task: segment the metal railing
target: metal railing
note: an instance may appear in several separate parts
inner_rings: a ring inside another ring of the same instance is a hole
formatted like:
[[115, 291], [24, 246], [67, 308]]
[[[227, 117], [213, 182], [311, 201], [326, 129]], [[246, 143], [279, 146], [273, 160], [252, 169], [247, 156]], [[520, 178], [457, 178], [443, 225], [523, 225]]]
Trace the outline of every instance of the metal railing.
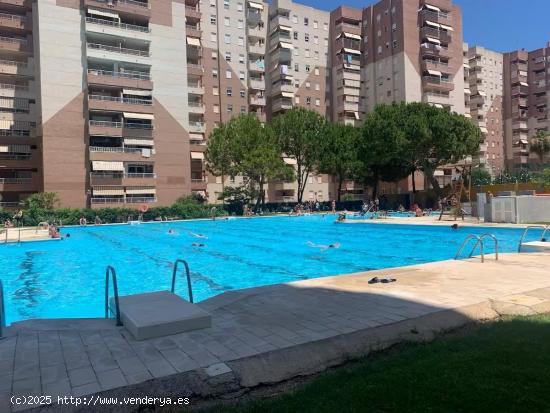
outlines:
[[4, 13], [0, 13], [0, 19], [13, 20], [22, 22], [26, 22], [27, 20], [26, 16], [15, 15], [11, 14]]
[[33, 179], [31, 178], [1, 178], [0, 176], [0, 184], [22, 184], [30, 182]]
[[0, 160], [28, 160], [31, 158], [31, 154], [29, 152], [28, 154], [0, 153]]
[[124, 198], [116, 198], [112, 197], [108, 198], [92, 197], [91, 199], [91, 203], [94, 204], [98, 204], [117, 203], [124, 203]]
[[425, 75], [427, 76], [423, 76], [423, 79], [431, 83], [446, 84], [451, 84], [454, 82], [450, 79], [447, 79], [441, 78], [437, 76], [431, 76]]
[[108, 121], [104, 121], [90, 120], [88, 125], [92, 126], [107, 127], [116, 128], [139, 129], [150, 130], [154, 129], [153, 125], [148, 124], [134, 123], [128, 123]]
[[173, 272], [172, 275], [171, 292], [175, 294], [175, 286], [176, 276], [179, 262], [180, 263], [182, 263], [185, 267], [186, 274], [188, 286], [189, 301], [192, 303], [194, 302], [193, 297], [192, 287], [189, 267], [187, 262], [186, 261], [181, 259], [177, 259], [174, 264]]
[[201, 30], [200, 26], [196, 25], [186, 24], [186, 29], [196, 30], [197, 31], [201, 31]]
[[106, 101], [122, 103], [138, 105], [145, 105], [149, 106], [152, 105], [152, 101], [143, 99], [133, 98], [128, 98], [111, 96], [103, 95], [89, 95], [89, 100]]
[[4, 41], [5, 42], [23, 44], [27, 44], [27, 39], [19, 38], [12, 37], [0, 36], [0, 41]]
[[119, 153], [141, 153], [142, 149], [137, 148], [115, 147], [106, 147], [90, 146], [90, 152], [98, 152]]
[[120, 72], [109, 71], [105, 70], [93, 69], [88, 69], [88, 74], [99, 76], [107, 76], [117, 78], [126, 78], [140, 80], [150, 80], [150, 74], [143, 72], [136, 71]]
[[12, 84], [0, 83], [0, 89], [16, 90], [27, 91], [29, 90], [28, 86], [18, 85]]
[[543, 238], [544, 240], [544, 236], [549, 229], [550, 229], [550, 225], [530, 225], [525, 228], [525, 229], [520, 239], [518, 246], [518, 253], [522, 252], [521, 251], [522, 245], [529, 230], [535, 228], [543, 229], [543, 231], [541, 235], [541, 242]]
[[189, 68], [203, 70], [203, 67], [199, 64], [197, 64], [187, 63], [187, 67]]
[[111, 21], [107, 20], [90, 17], [86, 17], [86, 22], [99, 25], [110, 26], [121, 29], [125, 30], [140, 31], [138, 32], [150, 33], [150, 28], [142, 26]]
[[0, 282], [0, 340], [4, 338], [3, 333], [3, 329], [6, 325], [5, 316], [5, 307], [4, 300], [3, 285], [1, 279]]
[[113, 0], [94, 0], [97, 2], [113, 5], [115, 5], [113, 3], [127, 4], [132, 5], [138, 6], [146, 8], [150, 8], [149, 2], [148, 1], [142, 2], [134, 0], [114, 0], [114, 3]]
[[156, 197], [126, 197], [126, 203], [133, 203], [131, 204], [138, 203], [153, 203], [157, 202], [157, 201]]
[[203, 108], [204, 106], [205, 105], [201, 102], [188, 102], [188, 106], [191, 107]]
[[91, 177], [96, 178], [156, 178], [156, 173], [128, 173], [124, 172], [104, 171], [95, 171], [91, 173]]
[[16, 61], [6, 60], [0, 59], [0, 65], [13, 66], [15, 66], [19, 68], [27, 68], [27, 64], [26, 62], [22, 62]]
[[479, 236], [475, 235], [468, 235], [463, 242], [460, 247], [456, 254], [454, 259], [457, 260], [459, 257], [464, 248], [471, 239], [475, 239], [476, 241], [472, 250], [469, 255], [470, 258], [479, 243], [480, 249], [481, 261], [483, 264], [484, 260], [484, 246], [483, 241]]
[[440, 12], [425, 9], [420, 11], [428, 17], [435, 18], [435, 19], [439, 18], [443, 18], [446, 19], [449, 17], [448, 13]]
[[94, 43], [87, 43], [87, 47], [94, 50], [100, 50], [110, 52], [135, 56], [146, 57], [150, 57], [151, 55], [149, 51], [145, 51], [136, 49], [131, 49], [120, 47], [106, 45]]
[[116, 273], [115, 269], [110, 265], [106, 267], [105, 286], [105, 318], [109, 318], [109, 282], [110, 274], [112, 277], [115, 303], [116, 319], [116, 325], [119, 326], [123, 325], [121, 321], [120, 312], [119, 302], [118, 287]]

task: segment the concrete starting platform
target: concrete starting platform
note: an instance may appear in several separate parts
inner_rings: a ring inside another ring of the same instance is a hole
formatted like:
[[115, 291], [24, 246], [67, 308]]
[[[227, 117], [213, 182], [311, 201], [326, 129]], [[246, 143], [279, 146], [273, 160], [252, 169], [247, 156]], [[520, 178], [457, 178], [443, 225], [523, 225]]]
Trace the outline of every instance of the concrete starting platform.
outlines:
[[[142, 340], [177, 334], [193, 330], [211, 327], [211, 317], [210, 313], [172, 293], [168, 291], [155, 292], [118, 297], [121, 319], [126, 329], [133, 335], [136, 340]], [[111, 299], [111, 308], [115, 308], [114, 299]]]
[[521, 244], [521, 252], [550, 252], [550, 242], [540, 241], [532, 241], [530, 242], [526, 242]]

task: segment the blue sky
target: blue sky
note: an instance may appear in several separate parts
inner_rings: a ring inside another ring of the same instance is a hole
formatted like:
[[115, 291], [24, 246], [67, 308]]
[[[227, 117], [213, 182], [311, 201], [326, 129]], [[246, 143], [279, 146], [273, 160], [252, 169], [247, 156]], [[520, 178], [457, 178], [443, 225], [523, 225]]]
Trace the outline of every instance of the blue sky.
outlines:
[[[463, 12], [464, 40], [470, 44], [477, 44], [495, 50], [504, 52], [522, 48], [532, 50], [544, 47], [550, 39], [550, 0], [454, 0], [455, 4], [461, 6]], [[361, 8], [377, 2], [376, 0], [293, 0], [297, 2], [327, 10], [331, 10], [342, 4], [354, 7]]]

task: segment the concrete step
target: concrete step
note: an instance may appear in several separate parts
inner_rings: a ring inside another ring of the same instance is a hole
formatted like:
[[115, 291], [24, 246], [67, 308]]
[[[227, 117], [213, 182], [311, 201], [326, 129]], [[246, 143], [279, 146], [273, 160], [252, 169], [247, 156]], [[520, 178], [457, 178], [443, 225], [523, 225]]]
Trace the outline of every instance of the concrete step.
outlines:
[[[119, 297], [121, 319], [126, 329], [133, 335], [136, 340], [141, 340], [176, 334], [192, 330], [211, 327], [211, 315], [200, 307], [185, 300], [173, 293], [166, 291], [153, 292]], [[112, 311], [116, 310], [113, 297], [110, 302]]]

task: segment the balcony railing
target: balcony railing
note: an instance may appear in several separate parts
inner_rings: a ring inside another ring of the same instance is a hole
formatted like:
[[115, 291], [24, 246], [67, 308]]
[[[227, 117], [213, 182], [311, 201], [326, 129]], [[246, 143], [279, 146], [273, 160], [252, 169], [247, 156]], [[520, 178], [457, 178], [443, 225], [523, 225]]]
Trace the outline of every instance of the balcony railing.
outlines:
[[122, 23], [101, 19], [90, 17], [86, 17], [86, 22], [89, 23], [107, 26], [110, 26], [115, 28], [119, 28], [125, 30], [137, 31], [146, 33], [150, 33], [150, 28], [142, 26]]
[[118, 97], [99, 95], [89, 95], [89, 100], [106, 101], [122, 103], [128, 104], [139, 105], [148, 105], [148, 106], [152, 105], [152, 101], [143, 99]]
[[90, 146], [90, 152], [112, 153], [142, 153], [142, 149], [137, 148], [115, 147], [104, 147]]
[[[134, 0], [114, 0], [114, 3], [125, 4], [142, 7], [146, 8], [150, 8], [149, 2], [147, 1], [142, 2]], [[113, 0], [95, 0], [95, 1], [107, 4], [108, 5], [113, 5]]]
[[26, 16], [15, 15], [11, 14], [4, 13], [0, 13], [0, 19], [17, 21], [20, 22], [26, 22], [27, 20]]
[[203, 70], [203, 66], [199, 65], [200, 64], [195, 64], [187, 63], [187, 67], [193, 69]]
[[156, 197], [127, 197], [126, 199], [126, 203], [156, 203], [157, 201]]
[[109, 121], [104, 121], [90, 120], [89, 123], [90, 126], [104, 127], [115, 128], [141, 129], [148, 130], [152, 130], [154, 129], [153, 125], [144, 124], [136, 123], [117, 122]]
[[23, 184], [31, 182], [32, 178], [4, 178], [0, 177], [0, 184]]
[[205, 183], [207, 182], [206, 178], [191, 178], [191, 183]]
[[150, 51], [144, 51], [135, 49], [131, 49], [106, 45], [94, 43], [87, 43], [87, 47], [94, 50], [99, 50], [116, 53], [144, 57], [150, 57]]
[[150, 75], [144, 72], [132, 71], [118, 72], [102, 70], [92, 69], [88, 69], [88, 74], [100, 76], [107, 76], [117, 78], [126, 78], [140, 80], [150, 80]]
[[449, 14], [444, 12], [440, 12], [428, 10], [422, 10], [421, 12], [426, 18], [439, 19], [437, 18], [447, 19], [449, 16]]
[[0, 36], [0, 41], [12, 43], [15, 43], [23, 45], [27, 44], [27, 40], [26, 39], [10, 37], [2, 36]]
[[29, 90], [28, 86], [18, 85], [10, 84], [0, 83], [0, 89], [12, 90], [27, 91]]
[[94, 171], [90, 173], [93, 178], [135, 178], [139, 179], [148, 178], [156, 178], [156, 173], [128, 173], [124, 172], [102, 171]]
[[91, 198], [91, 203], [94, 204], [98, 204], [117, 203], [124, 203], [124, 197], [122, 196], [120, 197], [110, 197], [106, 198], [94, 197]]
[[0, 153], [0, 160], [28, 160], [32, 157], [30, 153], [26, 154], [5, 153]]
[[202, 31], [201, 30], [200, 26], [196, 25], [186, 24], [186, 29], [194, 30], [198, 31]]
[[423, 76], [423, 79], [428, 82], [430, 83], [445, 84], [451, 84], [454, 82], [450, 79], [447, 79], [441, 78], [437, 76]]

